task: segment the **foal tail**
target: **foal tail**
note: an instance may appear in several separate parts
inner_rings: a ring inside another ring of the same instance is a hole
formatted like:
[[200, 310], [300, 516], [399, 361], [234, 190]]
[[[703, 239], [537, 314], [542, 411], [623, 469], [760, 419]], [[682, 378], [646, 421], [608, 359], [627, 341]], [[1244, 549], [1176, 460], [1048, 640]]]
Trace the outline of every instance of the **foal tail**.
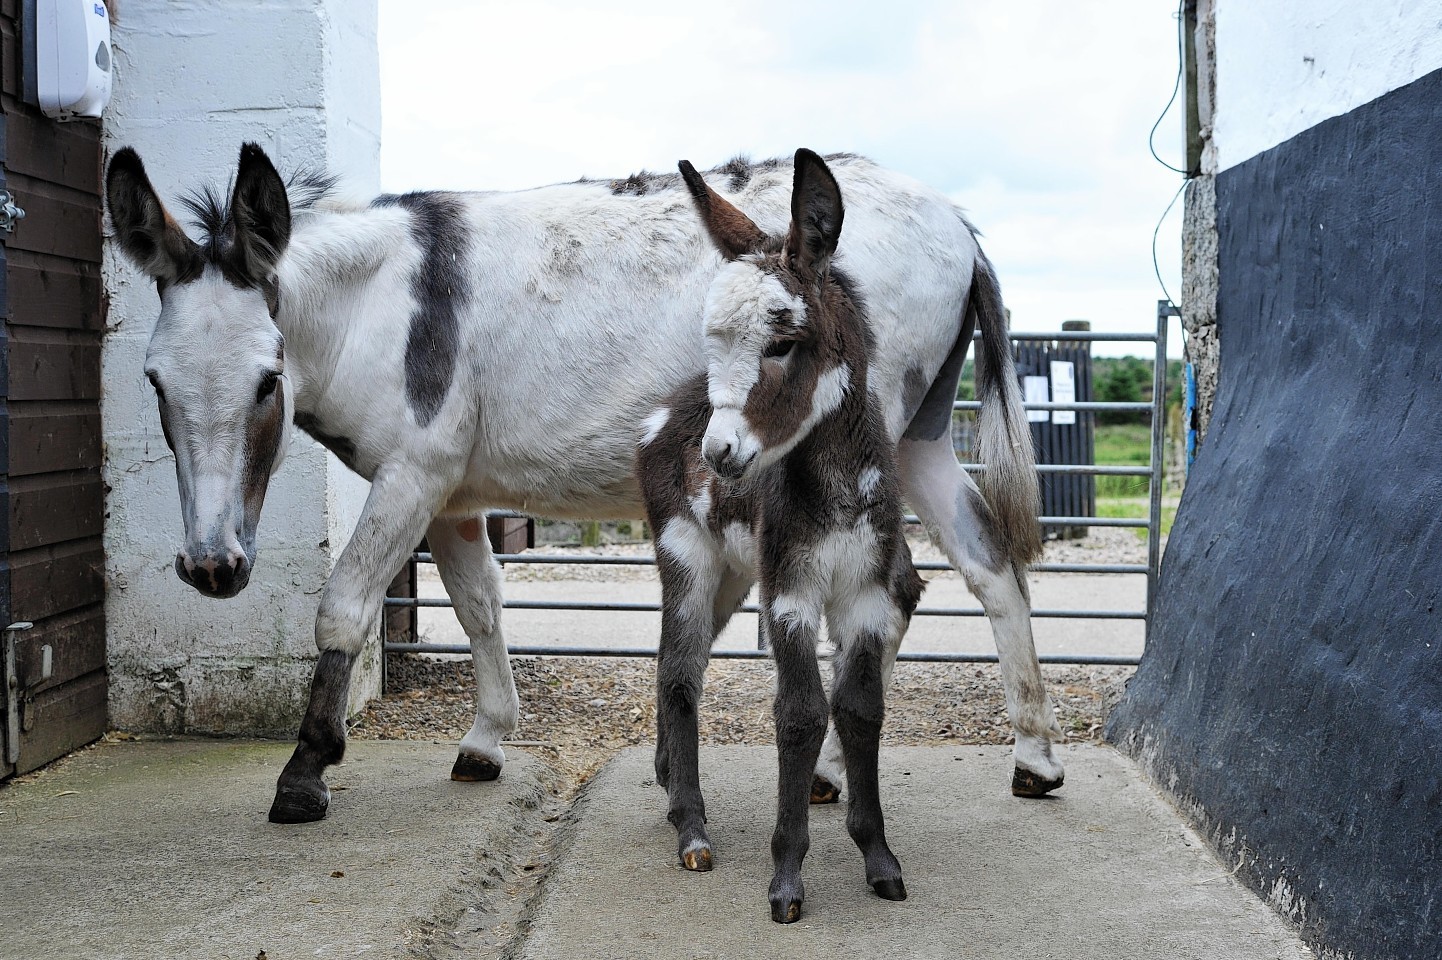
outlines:
[[1007, 320], [993, 268], [983, 253], [978, 251], [968, 301], [969, 318], [982, 333], [975, 364], [977, 391], [981, 406], [978, 428], [979, 452], [986, 469], [981, 473], [980, 488], [996, 520], [997, 531], [1009, 559], [1016, 565], [1019, 578], [1025, 566], [1042, 555], [1041, 529], [1037, 519], [1041, 507], [1033, 446], [1013, 360]]

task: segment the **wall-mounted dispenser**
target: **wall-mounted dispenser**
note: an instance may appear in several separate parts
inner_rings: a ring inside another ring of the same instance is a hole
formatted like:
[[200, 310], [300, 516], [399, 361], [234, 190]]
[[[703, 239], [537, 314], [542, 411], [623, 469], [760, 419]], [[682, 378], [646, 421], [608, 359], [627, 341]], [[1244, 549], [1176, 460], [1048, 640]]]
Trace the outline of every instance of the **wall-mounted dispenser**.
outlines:
[[102, 0], [23, 0], [25, 59], [25, 99], [38, 105], [47, 116], [63, 120], [81, 117], [99, 117], [110, 98], [112, 82], [112, 61], [108, 10]]

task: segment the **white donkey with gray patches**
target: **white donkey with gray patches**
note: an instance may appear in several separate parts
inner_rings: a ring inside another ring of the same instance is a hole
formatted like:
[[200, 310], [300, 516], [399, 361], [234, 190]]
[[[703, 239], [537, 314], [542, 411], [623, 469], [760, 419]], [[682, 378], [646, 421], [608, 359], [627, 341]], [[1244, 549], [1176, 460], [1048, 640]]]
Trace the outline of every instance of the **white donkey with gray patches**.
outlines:
[[[319, 820], [331, 801], [322, 772], [344, 754], [347, 695], [355, 658], [378, 628], [386, 586], [424, 535], [473, 649], [478, 688], [476, 722], [462, 741], [452, 777], [480, 781], [499, 775], [519, 710], [500, 623], [501, 576], [480, 523], [488, 507], [570, 518], [634, 518], [643, 508], [632, 468], [639, 423], [681, 384], [707, 368], [697, 328], [707, 290], [721, 264], [678, 177], [641, 174], [620, 181], [584, 181], [514, 193], [414, 193], [350, 205], [329, 198], [323, 179], [286, 184], [259, 146], [245, 145], [229, 197], [192, 197], [204, 237], [193, 241], [164, 207], [134, 150], [117, 151], [107, 173], [107, 201], [119, 247], [156, 282], [161, 308], [145, 361], [177, 467], [186, 530], [176, 572], [206, 596], [227, 597], [243, 588], [256, 559], [255, 532], [269, 476], [279, 466], [293, 423], [325, 444], [372, 485], [358, 525], [322, 592], [314, 633], [320, 654], [296, 750], [280, 776], [270, 818], [280, 823]], [[840, 252], [866, 295], [876, 348], [867, 382], [897, 448], [904, 493], [987, 610], [993, 624], [1016, 742], [1015, 794], [1040, 795], [1060, 785], [1064, 771], [1051, 746], [1060, 737], [1032, 645], [1024, 567], [1039, 551], [1035, 470], [995, 279], [960, 211], [943, 196], [861, 158], [839, 155], [828, 162], [848, 199], [848, 234]], [[713, 186], [772, 234], [789, 222], [790, 163], [736, 161], [707, 175]], [[951, 404], [963, 359], [978, 324], [984, 497], [956, 462], [950, 443]], [[834, 786], [843, 783], [840, 749], [824, 747], [816, 774]]]
[[822, 158], [804, 148], [796, 153], [791, 223], [785, 237], [768, 237], [749, 218], [714, 192], [688, 162], [680, 169], [717, 247], [728, 262], [709, 288], [703, 320], [709, 367], [652, 416], [638, 456], [638, 474], [656, 539], [663, 593], [662, 635], [658, 668], [657, 781], [667, 788], [682, 864], [690, 870], [709, 870], [713, 862], [697, 768], [697, 705], [711, 645], [756, 578], [761, 583], [761, 619], [777, 668], [775, 720], [779, 759], [778, 814], [771, 845], [775, 870], [769, 893], [773, 921], [798, 921], [804, 894], [800, 866], [809, 847], [808, 804], [829, 714], [815, 655], [823, 613], [835, 651], [829, 711], [844, 758], [849, 796], [848, 831], [863, 853], [867, 882], [885, 900], [906, 899], [900, 864], [887, 845], [879, 795], [878, 756], [889, 670], [923, 588], [906, 544], [895, 446], [868, 383], [869, 332], [860, 300], [832, 260], [844, 220], [843, 195]]

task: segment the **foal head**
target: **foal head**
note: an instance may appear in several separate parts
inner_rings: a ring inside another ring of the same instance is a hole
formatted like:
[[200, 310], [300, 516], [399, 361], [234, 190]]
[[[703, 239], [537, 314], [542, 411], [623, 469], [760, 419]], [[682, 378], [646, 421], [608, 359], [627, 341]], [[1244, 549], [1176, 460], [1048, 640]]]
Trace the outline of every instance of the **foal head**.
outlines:
[[255, 533], [269, 479], [284, 458], [292, 416], [291, 388], [285, 376], [284, 339], [272, 320], [280, 306], [276, 267], [290, 237], [291, 211], [284, 183], [260, 147], [248, 143], [241, 149], [239, 167], [227, 206], [205, 194], [187, 201], [208, 234], [202, 246], [189, 237], [159, 200], [135, 151], [125, 147], [112, 158], [107, 175], [107, 201], [117, 241], [127, 257], [155, 281], [162, 305], [147, 352], [145, 371], [155, 389], [164, 435], [175, 456], [186, 537], [174, 564], [180, 578], [208, 596], [231, 597], [246, 586], [255, 557]]
[[713, 242], [728, 261], [712, 283], [706, 297], [704, 327], [708, 364], [708, 390], [713, 412], [704, 435], [702, 453], [712, 468], [723, 477], [736, 478], [776, 462], [799, 443], [820, 420], [837, 410], [851, 385], [853, 361], [845, 347], [839, 311], [853, 309], [848, 297], [830, 273], [830, 261], [838, 243], [844, 212], [838, 184], [820, 156], [803, 148], [796, 153], [790, 227], [784, 238], [769, 237], [740, 211], [710, 188], [688, 161], [679, 167]]

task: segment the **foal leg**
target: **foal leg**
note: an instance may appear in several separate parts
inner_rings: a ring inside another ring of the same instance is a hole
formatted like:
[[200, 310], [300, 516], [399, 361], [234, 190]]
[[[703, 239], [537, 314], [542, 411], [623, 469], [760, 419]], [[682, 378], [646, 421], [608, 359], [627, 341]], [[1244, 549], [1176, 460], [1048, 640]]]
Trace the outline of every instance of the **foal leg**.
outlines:
[[816, 646], [820, 615], [818, 603], [782, 594], [766, 602], [764, 612], [777, 672], [777, 688], [774, 708], [778, 754], [777, 819], [771, 842], [774, 871], [768, 894], [773, 922], [792, 923], [800, 918], [804, 892], [800, 869], [809, 847], [809, 792], [827, 723], [827, 703], [816, 659]]
[[698, 707], [710, 649], [716, 633], [714, 614], [723, 580], [720, 558], [708, 533], [687, 519], [672, 518], [657, 537], [657, 561], [663, 588], [662, 629], [657, 668], [657, 749], [655, 762], [657, 782], [668, 791], [668, 819], [677, 830], [678, 857], [687, 870], [706, 871], [712, 868], [712, 846], [705, 829], [706, 815], [699, 782], [698, 739]]
[[[896, 625], [901, 617], [892, 614], [892, 624], [879, 633], [866, 630], [850, 638], [837, 665], [831, 700], [831, 711], [838, 737], [843, 745], [849, 789], [848, 832], [863, 854], [867, 881], [878, 896], [895, 902], [907, 898], [900, 865], [887, 844], [879, 793], [878, 753], [885, 707], [882, 668], [885, 649], [892, 644], [890, 637], [902, 633]], [[859, 597], [855, 605], [880, 604], [883, 592], [878, 586], [871, 597]]]
[[1064, 768], [1051, 743], [1063, 740], [1039, 667], [1030, 625], [1030, 603], [1023, 570], [1017, 570], [1002, 551], [992, 515], [976, 485], [955, 460], [948, 434], [934, 441], [901, 440], [898, 451], [906, 498], [980, 602], [992, 624], [1011, 723], [1015, 733], [1013, 795], [1038, 798], [1063, 785]]
[[453, 601], [455, 612], [470, 641], [477, 685], [476, 714], [472, 729], [463, 737], [451, 775], [452, 780], [470, 782], [495, 780], [500, 774], [505, 758], [500, 741], [515, 729], [519, 716], [519, 705], [500, 621], [502, 602], [502, 576], [499, 564], [494, 559], [482, 516], [433, 520], [425, 534], [446, 590]]
[[314, 673], [308, 706], [300, 730], [297, 748], [279, 778], [269, 820], [279, 823], [311, 822], [324, 818], [331, 797], [322, 776], [325, 767], [339, 762], [345, 750], [345, 719], [352, 667], [365, 642], [376, 633], [386, 587], [418, 541], [444, 495], [435, 478], [414, 470], [385, 466], [377, 472], [358, 524], [323, 590], [315, 626], [316, 641], [321, 654]]
[[[915, 569], [909, 549], [903, 541], [895, 558], [890, 575], [890, 595], [901, 617], [899, 629], [888, 632], [881, 647], [880, 678], [883, 697], [889, 688], [900, 646], [925, 584]], [[834, 803], [838, 801], [845, 782], [846, 760], [837, 725], [833, 722], [829, 727], [822, 749], [812, 787], [810, 802], [814, 804]], [[832, 702], [834, 706], [840, 667], [845, 661], [840, 637], [832, 636], [836, 649], [832, 664]]]

